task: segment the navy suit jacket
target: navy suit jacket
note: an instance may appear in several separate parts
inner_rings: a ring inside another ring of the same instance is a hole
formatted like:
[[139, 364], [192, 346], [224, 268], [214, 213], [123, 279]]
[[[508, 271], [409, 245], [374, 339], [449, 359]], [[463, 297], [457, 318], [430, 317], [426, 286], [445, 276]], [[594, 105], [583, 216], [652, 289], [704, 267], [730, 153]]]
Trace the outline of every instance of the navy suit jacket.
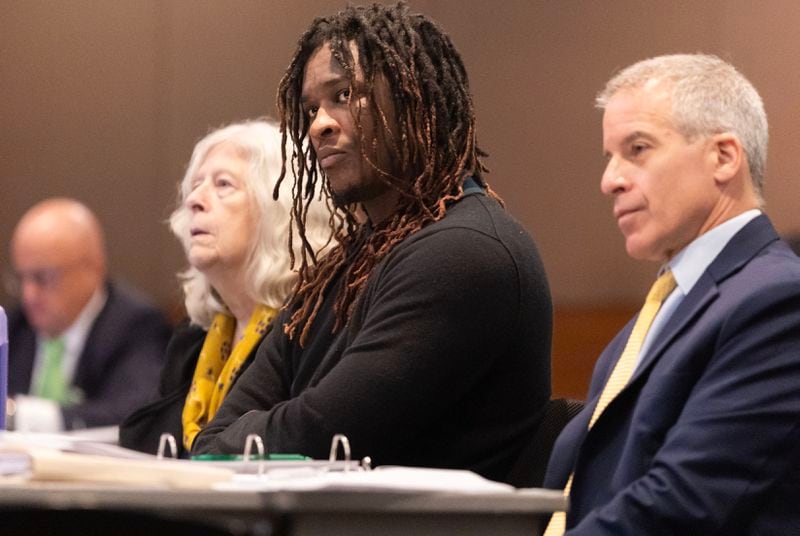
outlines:
[[[119, 284], [108, 282], [107, 287], [107, 301], [90, 329], [71, 384], [83, 391], [84, 399], [81, 403], [61, 407], [66, 429], [111, 425], [118, 424], [131, 411], [149, 400], [155, 395], [164, 352], [171, 331], [162, 314], [135, 291]], [[9, 395], [29, 393], [36, 348], [36, 335], [19, 307], [9, 314]]]
[[588, 432], [587, 425], [603, 387], [623, 349], [633, 324], [632, 320], [602, 353], [595, 367], [586, 408], [566, 426], [553, 448], [544, 487], [563, 488], [574, 469], [566, 534], [595, 536], [716, 534], [733, 535], [800, 534], [800, 274], [800, 261], [778, 237], [766, 216], [758, 216], [736, 234], [701, 277], [664, 326], [629, 383]]

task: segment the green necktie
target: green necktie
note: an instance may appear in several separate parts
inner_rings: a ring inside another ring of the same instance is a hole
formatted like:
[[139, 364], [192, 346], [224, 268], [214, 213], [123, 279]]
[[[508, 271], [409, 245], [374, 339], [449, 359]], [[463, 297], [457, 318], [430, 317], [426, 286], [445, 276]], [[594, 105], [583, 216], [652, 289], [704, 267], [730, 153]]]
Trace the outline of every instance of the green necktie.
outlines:
[[[625, 347], [608, 380], [601, 394], [587, 428], [592, 428], [597, 420], [609, 404], [622, 390], [627, 384], [633, 374], [644, 339], [663, 302], [676, 287], [676, 282], [671, 272], [668, 270], [660, 276], [651, 288], [648, 294], [644, 305], [639, 314]], [[566, 523], [566, 512], [560, 511], [554, 513], [543, 536], [560, 536], [565, 533]], [[569, 497], [573, 480], [574, 472], [569, 477], [564, 489], [565, 496]]]
[[65, 344], [62, 338], [46, 339], [43, 344], [44, 359], [38, 381], [38, 387], [35, 394], [40, 397], [45, 398], [61, 403], [66, 402], [68, 398], [69, 388], [62, 369]]

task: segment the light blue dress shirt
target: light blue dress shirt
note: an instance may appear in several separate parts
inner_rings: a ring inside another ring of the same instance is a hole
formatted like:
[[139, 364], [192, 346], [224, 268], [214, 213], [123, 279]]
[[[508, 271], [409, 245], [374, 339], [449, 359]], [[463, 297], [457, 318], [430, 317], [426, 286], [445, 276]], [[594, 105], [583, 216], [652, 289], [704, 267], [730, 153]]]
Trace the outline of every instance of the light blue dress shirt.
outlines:
[[737, 233], [748, 223], [762, 213], [757, 209], [751, 209], [713, 228], [697, 238], [684, 248], [662, 267], [659, 273], [667, 269], [671, 270], [676, 281], [677, 286], [664, 302], [656, 316], [643, 342], [637, 361], [637, 367], [652, 345], [668, 320], [708, 267], [732, 238]]

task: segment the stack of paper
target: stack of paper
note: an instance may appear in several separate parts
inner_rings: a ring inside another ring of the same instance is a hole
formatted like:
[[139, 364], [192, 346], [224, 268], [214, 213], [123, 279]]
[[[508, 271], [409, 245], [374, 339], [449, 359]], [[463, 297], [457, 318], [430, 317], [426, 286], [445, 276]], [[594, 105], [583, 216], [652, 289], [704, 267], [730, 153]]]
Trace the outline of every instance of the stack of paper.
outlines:
[[22, 452], [6, 452], [0, 451], [0, 475], [4, 476], [9, 475], [16, 475], [26, 473], [29, 469], [30, 463], [30, 459], [28, 455]]
[[0, 436], [0, 480], [12, 478], [16, 480], [82, 482], [177, 488], [206, 489], [215, 484], [231, 480], [234, 474], [232, 470], [195, 464], [187, 460], [157, 459], [153, 456], [106, 444], [83, 441], [74, 442], [63, 437], [44, 434], [20, 434], [12, 432], [3, 432]]
[[216, 490], [281, 491], [344, 490], [360, 490], [374, 492], [407, 492], [411, 493], [430, 492], [475, 494], [500, 493], [513, 493], [516, 489], [509, 485], [488, 480], [470, 471], [462, 470], [436, 469], [408, 467], [383, 466], [371, 471], [322, 471], [310, 469], [276, 470], [261, 476], [242, 474], [236, 475], [232, 480], [213, 485]]
[[190, 489], [209, 489], [212, 485], [232, 480], [234, 472], [216, 467], [199, 467], [187, 461], [177, 460], [144, 460], [124, 459], [102, 456], [68, 453], [47, 449], [32, 449], [26, 453], [29, 459], [28, 479], [34, 481], [62, 481], [104, 483]]
[[38, 448], [53, 449], [65, 452], [110, 456], [115, 458], [134, 459], [152, 459], [152, 455], [129, 449], [124, 448], [110, 442], [93, 440], [92, 436], [86, 436], [70, 433], [58, 434], [31, 432], [0, 432], [0, 449], [9, 450], [25, 450], [31, 448]]
[[179, 488], [192, 488], [258, 492], [336, 490], [375, 492], [497, 494], [513, 493], [516, 489], [509, 485], [491, 481], [470, 471], [386, 466], [366, 471], [355, 462], [312, 460], [305, 458], [299, 461], [203, 461], [164, 459], [112, 445], [52, 434], [26, 434], [14, 432], [0, 432], [0, 483], [11, 478], [39, 481], [62, 481]]

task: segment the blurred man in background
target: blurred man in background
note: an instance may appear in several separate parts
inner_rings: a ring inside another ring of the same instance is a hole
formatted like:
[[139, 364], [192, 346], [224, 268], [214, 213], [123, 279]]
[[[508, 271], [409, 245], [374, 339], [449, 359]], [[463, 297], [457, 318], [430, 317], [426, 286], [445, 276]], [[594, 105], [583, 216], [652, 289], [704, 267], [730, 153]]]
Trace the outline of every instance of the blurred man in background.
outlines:
[[10, 246], [13, 271], [5, 278], [9, 293], [19, 298], [21, 305], [9, 313], [9, 424], [16, 430], [50, 432], [116, 424], [133, 409], [149, 399], [156, 385], [169, 329], [161, 313], [139, 294], [107, 279], [107, 265], [103, 234], [97, 218], [87, 207], [72, 199], [54, 198], [39, 202], [25, 213], [15, 228]]

